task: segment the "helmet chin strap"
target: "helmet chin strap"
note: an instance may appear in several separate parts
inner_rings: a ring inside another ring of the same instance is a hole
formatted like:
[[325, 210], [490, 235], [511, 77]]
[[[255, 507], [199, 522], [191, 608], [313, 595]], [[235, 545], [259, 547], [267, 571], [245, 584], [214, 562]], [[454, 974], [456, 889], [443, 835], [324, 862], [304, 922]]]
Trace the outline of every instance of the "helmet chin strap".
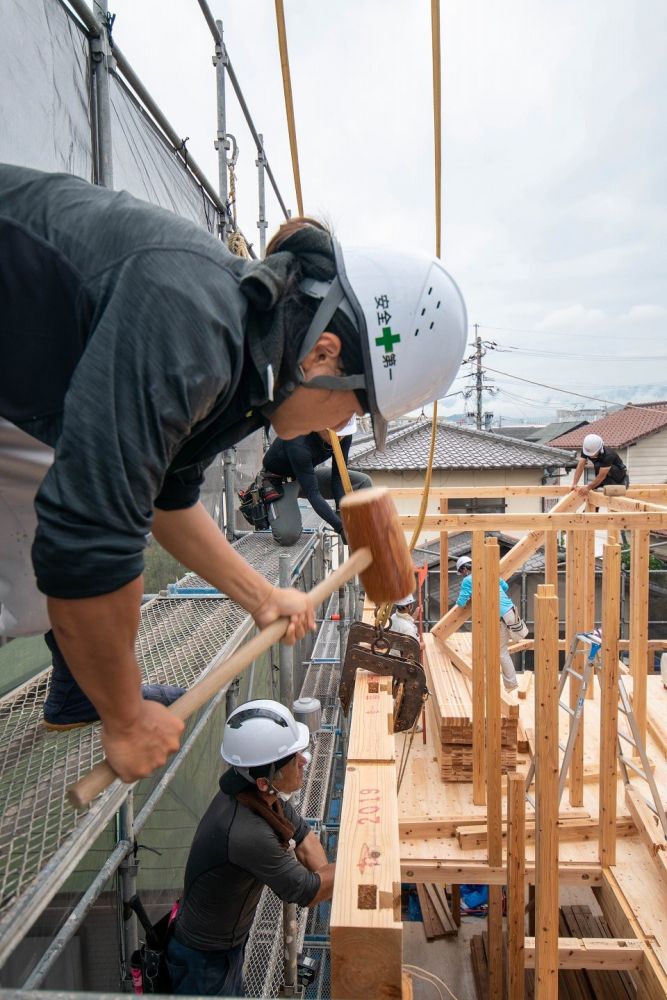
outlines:
[[321, 375], [307, 380], [301, 364], [325, 331], [336, 310], [340, 308], [348, 317], [357, 330], [358, 325], [353, 312], [348, 303], [339, 278], [335, 277], [330, 283], [306, 278], [301, 284], [302, 289], [306, 294], [320, 299], [318, 307], [312, 319], [301, 346], [295, 375], [275, 392], [272, 399], [261, 408], [262, 415], [268, 417], [299, 387], [342, 392], [367, 389], [366, 377], [362, 374], [345, 376]]

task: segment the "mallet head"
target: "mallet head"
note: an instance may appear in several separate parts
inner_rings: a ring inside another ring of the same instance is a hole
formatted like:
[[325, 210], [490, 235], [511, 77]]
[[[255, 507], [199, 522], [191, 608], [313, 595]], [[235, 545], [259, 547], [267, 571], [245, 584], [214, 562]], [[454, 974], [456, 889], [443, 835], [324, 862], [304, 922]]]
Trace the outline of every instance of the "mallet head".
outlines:
[[376, 604], [395, 602], [414, 589], [415, 577], [412, 561], [404, 533], [400, 525], [396, 509], [388, 488], [370, 488], [346, 495], [341, 502], [340, 511], [348, 542], [352, 551], [365, 546], [371, 549], [374, 561], [361, 575], [361, 580], [370, 601]]

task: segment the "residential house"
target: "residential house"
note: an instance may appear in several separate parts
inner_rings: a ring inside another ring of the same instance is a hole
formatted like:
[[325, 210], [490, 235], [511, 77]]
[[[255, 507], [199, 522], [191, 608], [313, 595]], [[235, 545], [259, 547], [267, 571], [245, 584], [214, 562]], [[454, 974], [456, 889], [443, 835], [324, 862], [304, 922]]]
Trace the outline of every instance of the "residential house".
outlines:
[[627, 467], [631, 485], [667, 482], [667, 401], [653, 403], [629, 404], [622, 409], [586, 425], [551, 438], [549, 444], [558, 449], [571, 449], [579, 455], [585, 435], [589, 433], [600, 434], [605, 444], [616, 450]]
[[[504, 486], [537, 486], [547, 481], [552, 482], [577, 462], [566, 452], [513, 439], [490, 432], [460, 427], [445, 421], [438, 422], [432, 480], [432, 487], [471, 487], [471, 499], [449, 501], [449, 512], [541, 512], [543, 500], [537, 496], [521, 496], [502, 498], [474, 498], [475, 487]], [[408, 426], [390, 431], [385, 453], [379, 453], [371, 441], [352, 446], [349, 463], [350, 467], [368, 473], [376, 486], [386, 486], [390, 488], [419, 488], [423, 486], [431, 438], [431, 420], [421, 416]], [[400, 514], [417, 514], [420, 506], [420, 496], [397, 497], [396, 504]], [[428, 513], [436, 513], [438, 509], [437, 493], [429, 502]]]

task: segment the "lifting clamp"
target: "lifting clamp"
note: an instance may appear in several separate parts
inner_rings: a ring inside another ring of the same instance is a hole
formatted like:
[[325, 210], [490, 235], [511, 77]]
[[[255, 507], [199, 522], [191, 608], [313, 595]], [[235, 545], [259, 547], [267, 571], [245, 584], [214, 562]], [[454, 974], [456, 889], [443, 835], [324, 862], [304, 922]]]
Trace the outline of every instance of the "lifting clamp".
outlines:
[[343, 711], [347, 716], [353, 695], [356, 670], [362, 668], [375, 674], [393, 677], [392, 691], [394, 699], [394, 732], [401, 732], [411, 729], [415, 723], [428, 696], [424, 670], [420, 662], [420, 646], [418, 640], [409, 636], [360, 622], [354, 622], [350, 627], [339, 687], [339, 696]]

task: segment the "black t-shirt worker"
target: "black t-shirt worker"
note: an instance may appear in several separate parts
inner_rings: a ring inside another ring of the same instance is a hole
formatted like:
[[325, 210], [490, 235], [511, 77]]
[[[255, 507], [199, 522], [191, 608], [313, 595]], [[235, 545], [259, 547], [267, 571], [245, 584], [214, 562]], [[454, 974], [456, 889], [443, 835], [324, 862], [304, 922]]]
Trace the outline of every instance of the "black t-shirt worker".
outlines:
[[467, 318], [461, 293], [438, 259], [388, 248], [342, 248], [313, 220], [289, 219], [270, 243], [265, 261], [248, 262], [232, 255], [215, 236], [174, 214], [74, 177], [0, 164], [0, 635], [22, 635], [52, 630], [70, 671], [101, 717], [103, 746], [113, 769], [126, 783], [148, 775], [177, 749], [184, 724], [162, 705], [142, 700], [135, 646], [143, 588], [143, 553], [149, 532], [170, 554], [247, 609], [261, 629], [281, 616], [291, 620], [284, 640], [293, 643], [315, 624], [309, 596], [273, 586], [231, 547], [198, 499], [205, 471], [217, 454], [268, 423], [286, 440], [340, 423], [369, 410], [382, 448], [387, 421], [443, 395], [456, 374], [465, 348]]
[[296, 722], [287, 708], [272, 700], [256, 700], [245, 703], [230, 714], [224, 732], [221, 755], [231, 767], [220, 780], [220, 789], [198, 826], [186, 866], [183, 895], [166, 953], [174, 994], [244, 996], [242, 972], [245, 946], [262, 890], [267, 884], [282, 900], [309, 907], [331, 898], [336, 865], [329, 863], [319, 839], [288, 800], [302, 786], [310, 736], [306, 726]]
[[[584, 437], [581, 454], [573, 476], [573, 489], [584, 495], [600, 486], [609, 485], [629, 485], [629, 479], [626, 467], [615, 450], [605, 446], [602, 438], [596, 434], [589, 434]], [[578, 486], [588, 461], [592, 463], [595, 473], [595, 478], [588, 484]]]
[[[263, 457], [262, 482], [262, 494], [268, 505], [268, 519], [273, 536], [280, 545], [292, 546], [302, 533], [302, 519], [297, 499], [304, 498], [309, 502], [317, 514], [339, 534], [343, 533], [342, 523], [338, 510], [345, 491], [332, 448], [328, 431], [319, 431], [287, 441], [276, 437]], [[355, 416], [343, 426], [335, 429], [340, 439], [340, 446], [346, 466], [356, 424]], [[352, 470], [347, 470], [353, 491], [372, 487], [372, 481], [366, 474]], [[335, 500], [335, 510], [329, 505], [328, 500]]]

